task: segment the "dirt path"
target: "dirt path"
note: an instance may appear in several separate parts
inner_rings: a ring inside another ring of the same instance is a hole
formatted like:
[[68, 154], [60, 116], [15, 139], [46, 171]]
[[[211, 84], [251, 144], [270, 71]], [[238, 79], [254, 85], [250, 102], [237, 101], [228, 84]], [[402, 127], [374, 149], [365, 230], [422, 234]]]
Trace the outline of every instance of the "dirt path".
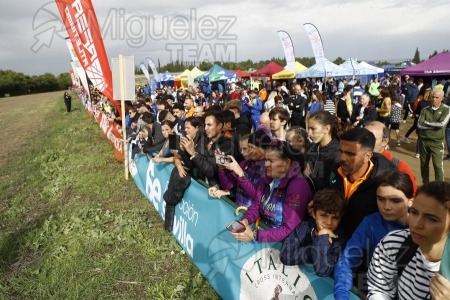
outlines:
[[56, 101], [62, 101], [63, 91], [53, 92], [28, 95], [14, 97], [0, 98], [0, 127], [3, 131], [0, 135], [0, 167], [12, 158], [13, 155], [28, 145], [29, 138], [33, 136], [45, 125], [45, 117], [54, 110]]

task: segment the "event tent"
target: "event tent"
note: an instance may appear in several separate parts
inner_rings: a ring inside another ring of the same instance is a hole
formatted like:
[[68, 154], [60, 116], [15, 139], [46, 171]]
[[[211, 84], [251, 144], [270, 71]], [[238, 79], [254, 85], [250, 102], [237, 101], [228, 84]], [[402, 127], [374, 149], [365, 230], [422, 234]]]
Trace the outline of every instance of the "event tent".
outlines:
[[252, 77], [272, 77], [273, 74], [283, 71], [284, 69], [283, 67], [272, 61], [260, 69], [253, 72], [251, 74]]
[[385, 72], [383, 68], [377, 67], [370, 64], [364, 61], [362, 61], [358, 64], [363, 67], [369, 69], [373, 68], [375, 72], [376, 69], [376, 74], [380, 74], [381, 72], [381, 74]]
[[438, 54], [427, 60], [423, 62], [402, 70], [400, 73], [401, 75], [420, 76], [441, 76], [445, 75], [446, 76], [450, 75], [450, 52], [444, 52], [439, 54]]
[[188, 86], [194, 86], [194, 82], [195, 78], [205, 73], [205, 72], [200, 70], [196, 67], [194, 67], [190, 72], [188, 76], [187, 81]]
[[296, 75], [296, 73], [299, 73], [307, 69], [307, 67], [300, 63], [296, 61], [295, 64], [295, 72], [291, 72], [290, 70], [286, 69], [288, 67], [286, 66], [284, 70], [273, 75], [272, 78], [273, 79], [277, 80], [284, 79], [294, 79]]
[[184, 71], [178, 75], [174, 77], [174, 86], [178, 87], [180, 86], [187, 87], [187, 79], [190, 72], [188, 69], [184, 69], [186, 70]]
[[238, 77], [237, 73], [227, 70], [223, 68], [216, 64], [213, 67], [205, 73], [204, 74], [197, 77], [197, 81], [204, 83], [208, 83], [223, 80], [227, 80]]
[[299, 78], [317, 78], [335, 76], [349, 76], [353, 75], [353, 70], [343, 68], [326, 59], [324, 65], [320, 66], [316, 64], [306, 70], [299, 73], [297, 73], [296, 77]]
[[166, 73], [160, 74], [160, 81], [162, 85], [162, 86], [167, 85], [173, 87], [174, 85], [174, 76], [168, 71], [164, 72]]
[[232, 70], [232, 72], [234, 72], [238, 74], [238, 77], [243, 78], [250, 78], [250, 74], [247, 73], [238, 69], [239, 70]]
[[[371, 67], [365, 66], [367, 65], [362, 65], [352, 58], [348, 58], [345, 62], [338, 66], [351, 70], [353, 70], [353, 74], [354, 76], [365, 75], [374, 75], [378, 73], [378, 72], [377, 68], [369, 65]], [[384, 68], [383, 71], [384, 73]]]

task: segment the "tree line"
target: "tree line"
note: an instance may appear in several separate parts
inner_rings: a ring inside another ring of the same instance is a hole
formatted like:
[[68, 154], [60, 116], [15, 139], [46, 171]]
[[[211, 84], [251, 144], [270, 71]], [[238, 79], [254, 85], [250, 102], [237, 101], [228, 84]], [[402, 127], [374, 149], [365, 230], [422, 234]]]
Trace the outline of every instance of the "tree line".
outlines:
[[46, 73], [42, 75], [34, 75], [30, 76], [20, 72], [16, 72], [12, 70], [0, 70], [0, 97], [21, 95], [25, 94], [55, 91], [66, 89], [73, 84], [69, 73], [62, 73], [57, 76], [51, 73]]

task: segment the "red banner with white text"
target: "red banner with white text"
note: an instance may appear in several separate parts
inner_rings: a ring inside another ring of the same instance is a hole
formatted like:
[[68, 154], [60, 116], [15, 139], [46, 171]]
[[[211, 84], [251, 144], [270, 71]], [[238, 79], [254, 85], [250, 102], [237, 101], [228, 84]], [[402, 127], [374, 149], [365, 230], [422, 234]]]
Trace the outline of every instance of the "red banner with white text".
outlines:
[[95, 87], [105, 96], [109, 99], [119, 108], [120, 104], [117, 100], [113, 99], [113, 94], [112, 75], [107, 55], [104, 46], [99, 26], [91, 0], [55, 0], [63, 21], [76, 54], [81, 65], [85, 71], [87, 76]]

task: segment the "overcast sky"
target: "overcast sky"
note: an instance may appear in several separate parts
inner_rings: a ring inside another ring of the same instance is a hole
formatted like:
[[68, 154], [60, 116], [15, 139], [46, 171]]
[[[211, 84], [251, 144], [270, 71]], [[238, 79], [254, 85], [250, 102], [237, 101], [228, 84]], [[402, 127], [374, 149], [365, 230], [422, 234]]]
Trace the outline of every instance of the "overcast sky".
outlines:
[[[450, 49], [450, 41], [448, 37], [450, 0], [377, 0], [319, 0], [285, 1], [275, 0], [268, 2], [246, 0], [219, 2], [201, 0], [185, 1], [143, 1], [92, 0], [103, 35], [107, 53], [110, 59], [120, 54], [134, 55], [136, 64], [150, 57], [157, 63], [158, 58], [162, 65], [175, 58], [192, 61], [206, 59], [239, 61], [250, 59], [256, 61], [273, 57], [285, 57], [276, 30], [285, 30], [291, 35], [297, 57], [313, 57], [313, 52], [302, 25], [311, 22], [318, 28], [323, 42], [325, 55], [331, 61], [339, 56], [345, 58], [352, 57], [368, 61], [412, 59], [418, 46], [422, 60], [426, 59], [435, 50]], [[54, 1], [34, 0], [2, 1], [0, 9], [0, 69], [11, 69], [31, 75], [49, 72], [56, 74], [68, 71], [70, 57], [63, 38], [67, 36]]]

